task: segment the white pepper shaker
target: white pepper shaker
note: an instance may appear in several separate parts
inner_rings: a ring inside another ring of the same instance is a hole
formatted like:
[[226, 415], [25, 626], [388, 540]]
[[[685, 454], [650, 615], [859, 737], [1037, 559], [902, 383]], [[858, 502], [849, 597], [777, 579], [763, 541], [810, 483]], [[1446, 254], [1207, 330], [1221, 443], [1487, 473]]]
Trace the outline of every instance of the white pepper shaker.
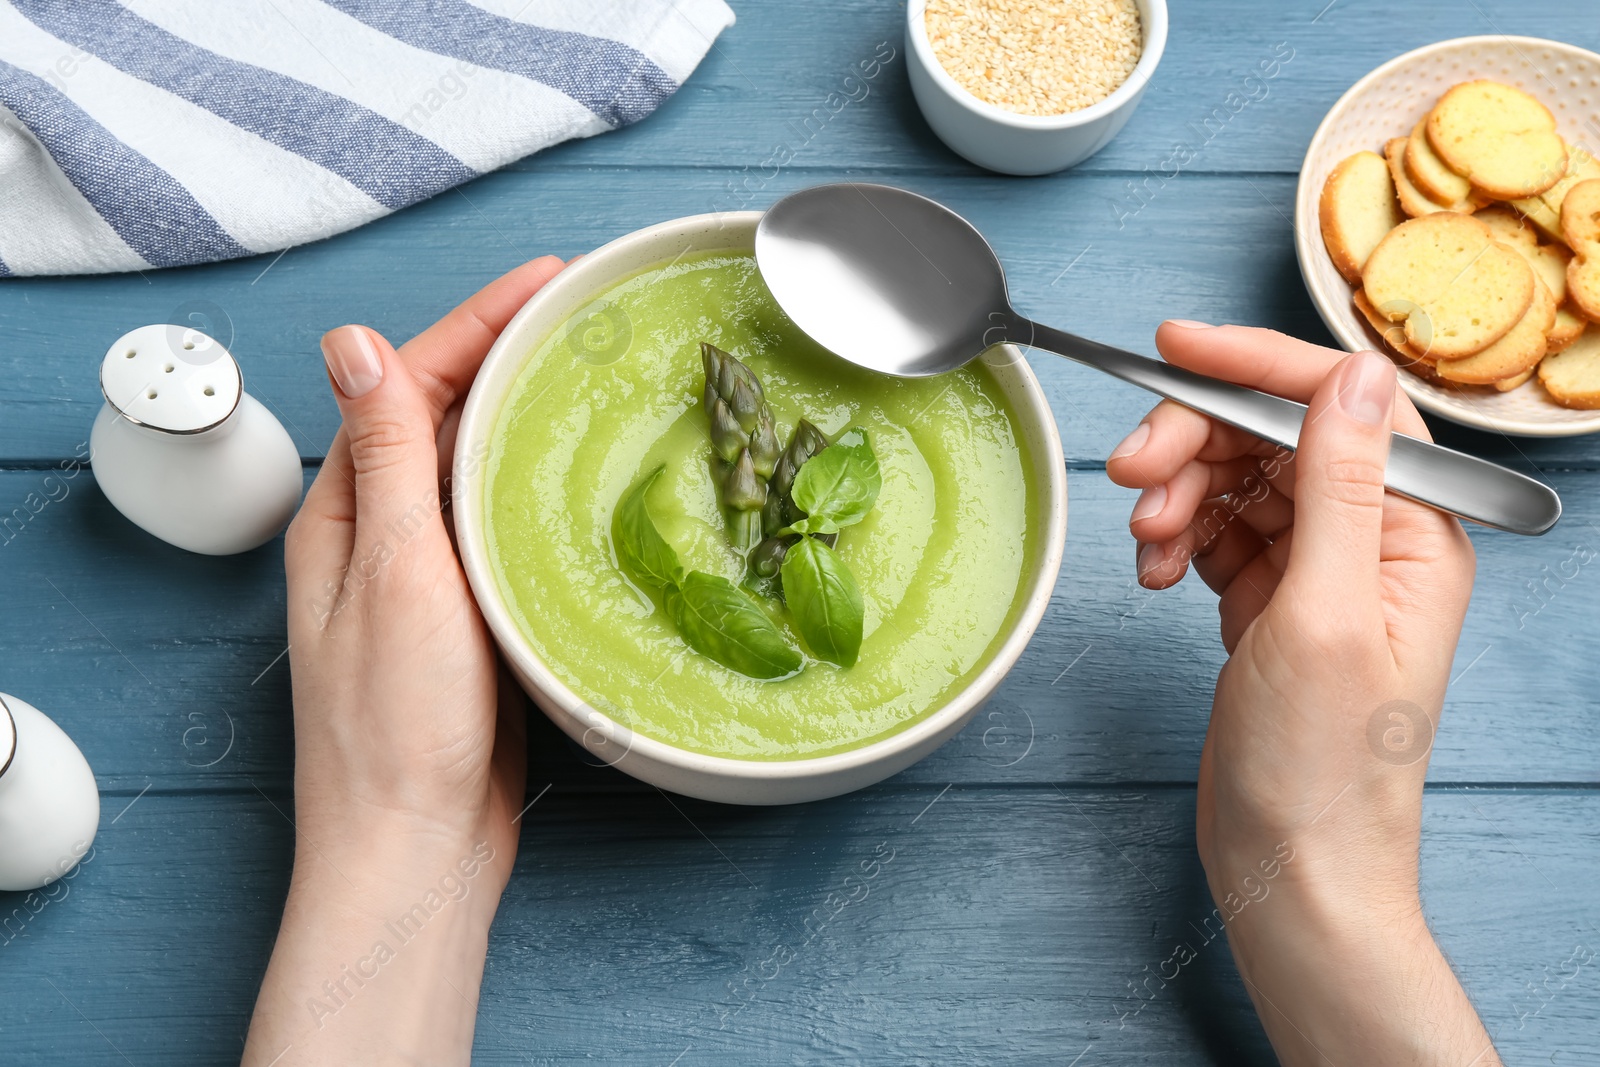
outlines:
[[101, 385], [105, 400], [91, 433], [91, 465], [103, 493], [124, 516], [157, 537], [193, 552], [220, 556], [247, 551], [275, 538], [293, 516], [302, 495], [302, 470], [297, 448], [278, 420], [243, 389], [239, 365], [223, 345], [200, 330], [158, 323], [131, 331], [113, 344], [101, 367]]
[[100, 814], [99, 796], [93, 773], [79, 749], [55, 723], [30, 704], [0, 692], [0, 891], [35, 890], [65, 875], [85, 856], [95, 838]]

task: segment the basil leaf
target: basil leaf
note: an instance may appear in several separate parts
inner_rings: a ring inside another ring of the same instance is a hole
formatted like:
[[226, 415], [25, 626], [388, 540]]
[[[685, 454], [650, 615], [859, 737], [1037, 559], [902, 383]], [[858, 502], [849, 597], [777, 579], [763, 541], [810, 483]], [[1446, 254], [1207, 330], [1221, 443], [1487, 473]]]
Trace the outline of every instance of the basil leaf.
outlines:
[[780, 529], [777, 536], [785, 536], [795, 534], [814, 535], [838, 533], [841, 528], [839, 524], [827, 515], [804, 516], [791, 525]]
[[672, 587], [683, 581], [683, 572], [675, 550], [660, 534], [649, 515], [645, 495], [661, 474], [665, 466], [659, 466], [636, 486], [620, 504], [614, 516], [613, 539], [619, 563], [635, 579], [655, 587]]
[[725, 578], [696, 571], [688, 574], [677, 586], [666, 590], [665, 605], [680, 633], [692, 648], [725, 667], [753, 678], [772, 679], [794, 674], [802, 665], [800, 654], [786, 642], [779, 628], [754, 600]]
[[864, 614], [861, 593], [849, 568], [832, 549], [818, 539], [806, 537], [787, 551], [781, 570], [783, 589], [798, 632], [813, 654], [844, 667], [851, 666], [857, 661], [863, 637]]
[[807, 517], [791, 527], [794, 532], [815, 533], [833, 533], [844, 527], [857, 523], [870, 511], [881, 490], [881, 476], [878, 464], [864, 430], [852, 427], [835, 442], [807, 460], [796, 475], [791, 491], [793, 502]]

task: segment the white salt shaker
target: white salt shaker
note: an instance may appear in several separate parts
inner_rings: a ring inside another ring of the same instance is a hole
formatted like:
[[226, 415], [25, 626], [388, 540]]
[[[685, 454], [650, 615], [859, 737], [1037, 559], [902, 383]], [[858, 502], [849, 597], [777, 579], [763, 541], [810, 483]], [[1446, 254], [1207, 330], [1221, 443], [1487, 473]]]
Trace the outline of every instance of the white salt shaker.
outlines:
[[245, 552], [274, 538], [292, 518], [301, 498], [302, 470], [298, 452], [285, 429], [263, 405], [243, 391], [239, 365], [223, 345], [205, 333], [181, 326], [158, 324], [139, 328], [121, 337], [108, 351], [101, 369], [101, 387], [106, 401], [95, 421], [91, 437], [92, 468], [101, 490], [122, 514], [153, 535], [192, 552], [217, 556]]
[[30, 704], [0, 692], [0, 891], [35, 890], [65, 875], [84, 857], [94, 840], [100, 815], [99, 795], [91, 769], [76, 745], [55, 723]]

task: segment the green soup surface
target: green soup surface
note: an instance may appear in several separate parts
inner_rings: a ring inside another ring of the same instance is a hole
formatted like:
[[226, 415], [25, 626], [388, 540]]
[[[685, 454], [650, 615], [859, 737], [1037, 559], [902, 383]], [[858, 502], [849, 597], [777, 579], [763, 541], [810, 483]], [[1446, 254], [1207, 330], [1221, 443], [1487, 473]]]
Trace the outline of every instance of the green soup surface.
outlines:
[[[532, 647], [555, 675], [595, 708], [643, 735], [697, 753], [741, 759], [788, 760], [839, 753], [885, 738], [936, 710], [987, 664], [1020, 607], [1020, 588], [1036, 548], [1028, 519], [1034, 490], [1016, 419], [989, 373], [978, 364], [931, 379], [895, 379], [848, 365], [812, 343], [778, 308], [747, 253], [703, 253], [650, 269], [620, 283], [531, 353], [498, 419], [487, 456], [485, 509], [489, 555], [510, 612]], [[709, 341], [743, 360], [762, 380], [784, 444], [800, 417], [807, 418], [832, 437], [854, 424], [866, 428], [882, 470], [882, 492], [866, 520], [841, 532], [836, 549], [853, 572], [864, 596], [865, 634], [858, 663], [847, 669], [808, 658], [802, 672], [777, 682], [748, 679], [689, 649], [658, 602], [620, 572], [612, 542], [612, 516], [621, 498], [651, 469], [666, 465], [647, 499], [655, 522], [686, 568], [742, 580], [745, 565], [730, 547], [715, 489], [702, 395], [701, 341]]]

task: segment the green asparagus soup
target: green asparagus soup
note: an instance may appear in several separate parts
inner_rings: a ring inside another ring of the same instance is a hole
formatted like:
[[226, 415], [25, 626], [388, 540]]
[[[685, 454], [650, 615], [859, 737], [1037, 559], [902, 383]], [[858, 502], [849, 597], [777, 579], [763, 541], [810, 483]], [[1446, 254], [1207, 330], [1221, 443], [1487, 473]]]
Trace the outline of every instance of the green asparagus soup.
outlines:
[[[531, 353], [498, 419], [488, 455], [485, 506], [489, 555], [510, 611], [531, 646], [555, 675], [594, 707], [645, 736], [698, 753], [741, 759], [786, 760], [834, 754], [883, 739], [936, 710], [988, 663], [1020, 605], [1020, 587], [1036, 547], [1027, 520], [1034, 488], [1016, 419], [989, 373], [977, 365], [929, 380], [894, 379], [849, 366], [811, 343], [779, 310], [747, 254], [703, 254], [645, 271], [619, 284]], [[860, 654], [845, 668], [805, 648], [790, 603], [761, 601], [802, 666], [775, 681], [739, 673], [690, 647], [661, 592], [635, 580], [619, 562], [615, 520], [620, 505], [659, 468], [645, 495], [650, 519], [685, 570], [746, 584], [747, 563], [731, 542], [720, 479], [728, 469], [711, 451], [701, 342], [733, 355], [760, 380], [779, 444], [790, 442], [803, 418], [836, 442], [847, 431], [870, 442], [882, 487], [865, 518], [838, 531], [832, 551], [860, 588]]]

